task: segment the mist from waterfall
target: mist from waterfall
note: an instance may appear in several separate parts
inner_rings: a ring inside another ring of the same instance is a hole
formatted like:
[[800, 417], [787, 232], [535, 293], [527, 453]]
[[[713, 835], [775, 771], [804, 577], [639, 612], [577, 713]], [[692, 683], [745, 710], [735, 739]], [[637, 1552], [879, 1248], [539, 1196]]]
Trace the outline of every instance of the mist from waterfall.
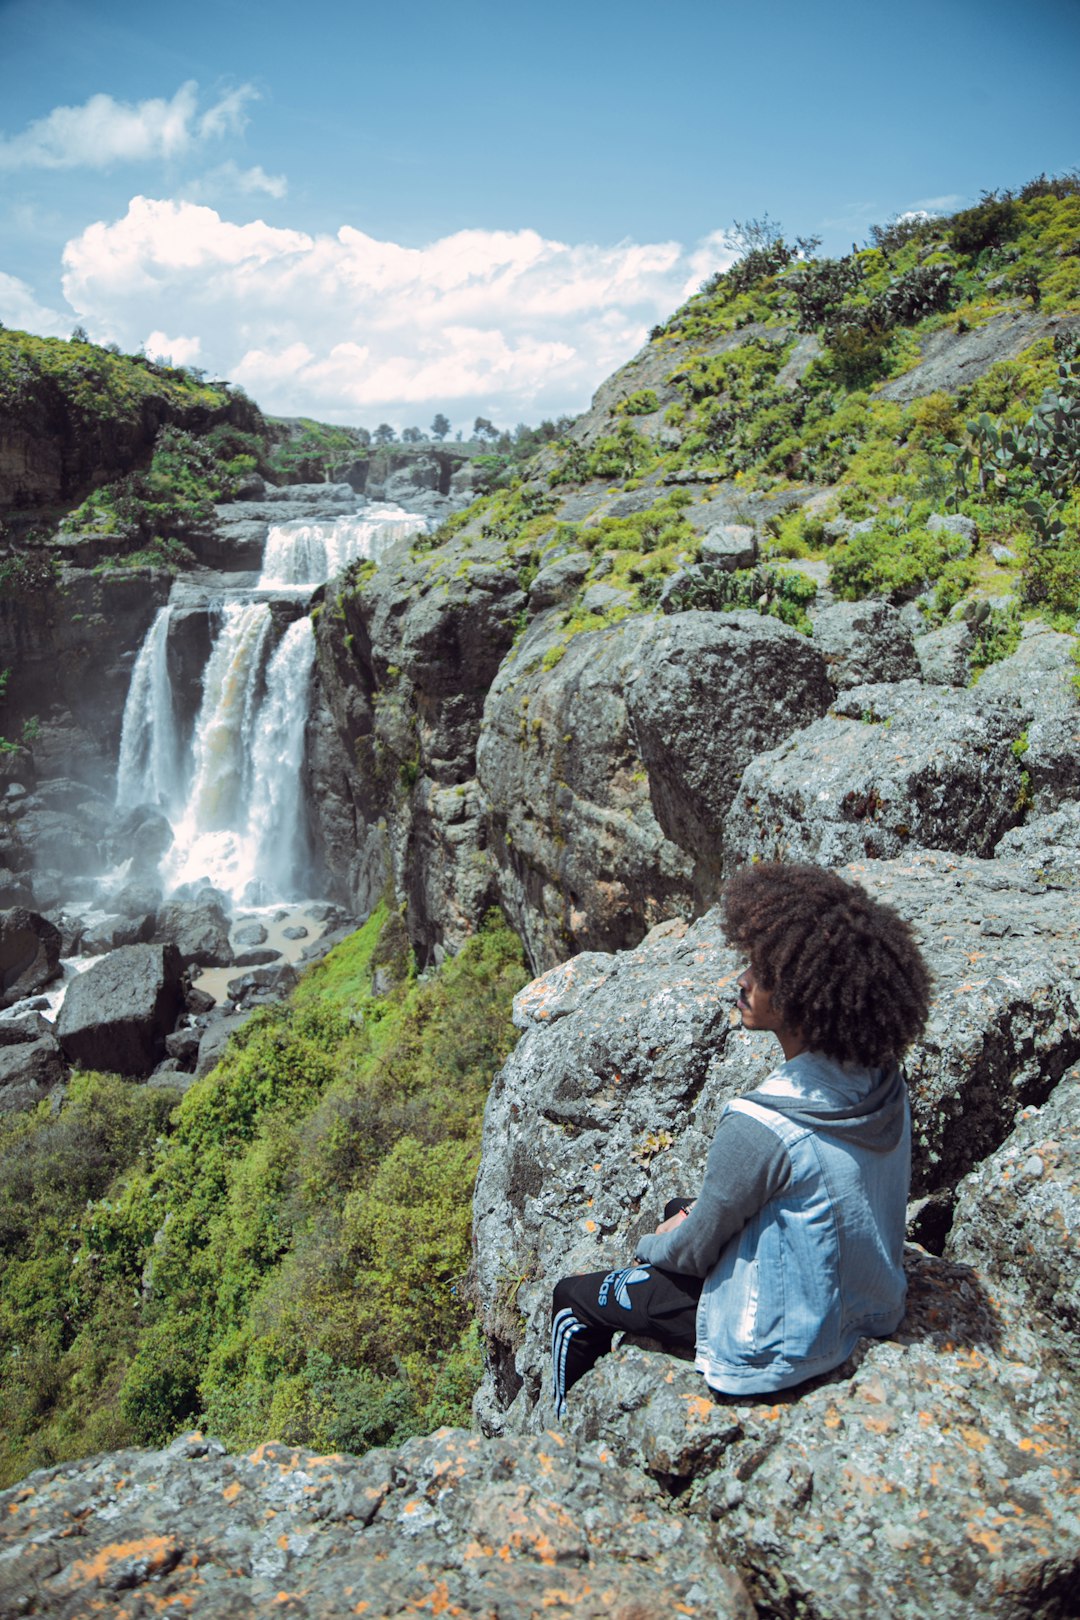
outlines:
[[279, 637], [280, 621], [265, 593], [278, 593], [287, 612], [296, 613], [297, 593], [310, 592], [356, 559], [378, 560], [395, 541], [425, 531], [426, 521], [395, 506], [369, 506], [358, 515], [321, 522], [292, 521], [270, 528], [257, 592], [233, 593], [207, 611], [218, 621], [202, 679], [202, 700], [188, 739], [182, 737], [167, 665], [172, 608], [161, 608], [136, 659], [123, 719], [118, 778], [118, 804], [153, 804], [169, 817], [175, 838], [159, 870], [165, 892], [207, 879], [241, 905], [300, 899], [310, 878], [303, 799], [303, 761], [315, 643], [312, 618], [294, 618]]

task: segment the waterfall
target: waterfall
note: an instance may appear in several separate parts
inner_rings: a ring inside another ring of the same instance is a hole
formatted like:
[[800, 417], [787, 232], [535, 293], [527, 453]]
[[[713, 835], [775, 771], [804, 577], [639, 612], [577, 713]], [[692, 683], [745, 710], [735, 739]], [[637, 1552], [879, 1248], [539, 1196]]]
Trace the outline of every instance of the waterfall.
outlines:
[[267, 668], [265, 700], [260, 710], [252, 752], [253, 786], [249, 823], [253, 850], [254, 879], [268, 899], [293, 894], [303, 861], [301, 825], [301, 776], [311, 673], [316, 653], [312, 618], [303, 617], [289, 626]]
[[166, 606], [159, 610], [136, 659], [123, 715], [117, 778], [117, 802], [122, 808], [148, 802], [169, 810], [179, 794], [179, 742], [167, 665], [170, 608]]
[[260, 588], [315, 586], [333, 577], [354, 561], [364, 559], [378, 560], [394, 542], [426, 530], [425, 520], [394, 505], [373, 505], [357, 516], [344, 516], [325, 521], [294, 521], [271, 527], [266, 542]]
[[207, 878], [239, 904], [261, 904], [296, 898], [307, 875], [302, 789], [304, 744], [315, 644], [311, 617], [295, 618], [278, 641], [268, 591], [296, 611], [297, 593], [309, 593], [358, 558], [378, 561], [392, 543], [426, 530], [426, 520], [393, 505], [371, 505], [354, 516], [318, 521], [292, 521], [269, 528], [257, 596], [233, 592], [211, 615], [219, 620], [203, 675], [201, 705], [187, 746], [176, 721], [167, 663], [170, 608], [159, 611], [136, 660], [124, 715], [118, 774], [119, 804], [154, 803], [170, 815], [175, 841], [162, 862], [161, 877], [166, 891]]

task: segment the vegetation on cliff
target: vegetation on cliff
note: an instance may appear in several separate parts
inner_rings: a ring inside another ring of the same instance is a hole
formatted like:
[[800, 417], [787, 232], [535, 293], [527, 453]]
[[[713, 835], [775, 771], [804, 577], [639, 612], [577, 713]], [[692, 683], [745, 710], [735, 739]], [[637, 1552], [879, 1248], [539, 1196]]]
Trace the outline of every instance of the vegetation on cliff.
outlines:
[[496, 916], [438, 973], [417, 980], [400, 917], [384, 908], [305, 976], [289, 1005], [254, 1015], [215, 1070], [182, 1097], [94, 1073], [76, 1077], [61, 1108], [0, 1120], [0, 1482], [9, 1483], [35, 1466], [129, 1443], [158, 1444], [199, 1421], [236, 1446], [270, 1438], [353, 1452], [467, 1418], [481, 1366], [467, 1290], [471, 1202], [483, 1105], [492, 1076], [515, 1042], [508, 1004], [526, 976], [518, 942]]
[[[648, 347], [600, 392], [592, 410], [508, 488], [489, 494], [426, 541], [432, 572], [461, 566], [462, 551], [480, 538], [503, 540], [507, 559], [525, 586], [545, 563], [571, 550], [589, 553], [590, 566], [564, 616], [567, 635], [596, 627], [598, 615], [580, 608], [595, 581], [621, 588], [599, 609], [599, 623], [654, 607], [665, 579], [698, 563], [703, 527], [692, 511], [722, 497], [734, 521], [753, 522], [770, 563], [790, 572], [806, 561], [825, 565], [832, 590], [846, 600], [880, 593], [896, 603], [917, 599], [927, 629], [943, 621], [965, 599], [1016, 595], [1020, 607], [1071, 629], [1080, 608], [1080, 181], [1041, 177], [1016, 193], [993, 193], [951, 218], [908, 218], [874, 229], [868, 245], [839, 260], [815, 259], [813, 241], [790, 244], [769, 220], [751, 222], [744, 256], [653, 331]], [[686, 580], [694, 605], [719, 607], [751, 603], [809, 629], [801, 601], [749, 570], [738, 580]], [[971, 525], [928, 524], [933, 517], [969, 517]]]

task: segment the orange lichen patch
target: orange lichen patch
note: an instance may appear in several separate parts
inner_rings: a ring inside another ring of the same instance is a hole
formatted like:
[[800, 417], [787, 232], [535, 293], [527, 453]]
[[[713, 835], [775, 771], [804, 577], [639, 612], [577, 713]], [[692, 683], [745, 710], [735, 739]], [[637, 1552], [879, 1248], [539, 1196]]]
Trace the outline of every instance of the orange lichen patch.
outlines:
[[583, 1221], [584, 1230], [589, 1233], [595, 1232], [597, 1228], [597, 1223], [590, 1218]]
[[926, 1411], [920, 1411], [918, 1414], [918, 1420], [921, 1427], [925, 1429], [934, 1426], [935, 1420], [932, 1414]]
[[978, 1451], [984, 1450], [989, 1443], [989, 1437], [981, 1431], [970, 1425], [960, 1424], [955, 1431], [960, 1435], [967, 1445]]
[[402, 1509], [403, 1514], [411, 1514], [419, 1511], [422, 1505], [419, 1501], [412, 1499], [405, 1503]]
[[1053, 1448], [1045, 1441], [1024, 1437], [1018, 1443], [1018, 1449], [1025, 1452], [1029, 1452], [1037, 1456], [1044, 1456]]
[[439, 1581], [431, 1592], [424, 1597], [417, 1600], [410, 1606], [418, 1610], [430, 1607], [432, 1613], [438, 1615], [446, 1613], [457, 1614], [463, 1613], [461, 1609], [451, 1603], [448, 1585], [446, 1581]]
[[222, 1496], [226, 1502], [231, 1502], [241, 1494], [242, 1488], [238, 1481], [233, 1481], [222, 1489]]
[[776, 1421], [781, 1416], [781, 1409], [779, 1405], [774, 1405], [770, 1407], [756, 1407], [753, 1409], [754, 1417], [762, 1421]]
[[847, 1465], [843, 1471], [843, 1476], [848, 1483], [867, 1496], [872, 1497], [882, 1494], [891, 1494], [895, 1488], [891, 1482], [880, 1476], [866, 1474], [852, 1465]]
[[831, 1430], [835, 1430], [841, 1427], [843, 1419], [835, 1404], [831, 1403], [827, 1409], [824, 1419], [824, 1423], [825, 1427]]
[[75, 1561], [66, 1572], [66, 1581], [69, 1586], [103, 1582], [118, 1563], [131, 1562], [145, 1566], [148, 1576], [167, 1570], [174, 1565], [179, 1548], [173, 1536], [150, 1536], [122, 1543], [111, 1543], [100, 1549], [92, 1557]]
[[472, 1540], [466, 1546], [461, 1556], [464, 1562], [482, 1558], [488, 1558], [494, 1556], [494, 1548], [490, 1545]]
[[287, 1533], [282, 1533], [277, 1539], [276, 1545], [282, 1550], [288, 1550], [289, 1546], [289, 1537]]
[[995, 1531], [987, 1528], [969, 1524], [965, 1529], [965, 1533], [970, 1541], [981, 1546], [987, 1551], [991, 1558], [1000, 1559], [1004, 1552], [1004, 1544], [1001, 1536]]
[[370, 1608], [370, 1604], [368, 1600], [360, 1600], [352, 1611], [355, 1614], [363, 1614]]
[[896, 1427], [895, 1418], [890, 1414], [878, 1416], [864, 1415], [862, 1421], [866, 1429], [872, 1434], [884, 1434]]
[[544, 1433], [561, 1447], [565, 1447], [565, 1440], [563, 1436], [556, 1431], [548, 1429]]
[[686, 1402], [687, 1417], [699, 1422], [708, 1422], [714, 1409], [711, 1401], [705, 1397], [696, 1395], [684, 1394], [681, 1398]]

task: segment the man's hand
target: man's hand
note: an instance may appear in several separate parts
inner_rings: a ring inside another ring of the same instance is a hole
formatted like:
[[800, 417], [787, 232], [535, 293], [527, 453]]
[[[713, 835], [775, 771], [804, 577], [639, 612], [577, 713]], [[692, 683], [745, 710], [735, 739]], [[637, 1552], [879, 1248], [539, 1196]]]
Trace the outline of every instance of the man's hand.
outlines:
[[654, 1230], [657, 1235], [664, 1234], [672, 1230], [687, 1217], [690, 1209], [680, 1209], [673, 1215], [659, 1224]]

